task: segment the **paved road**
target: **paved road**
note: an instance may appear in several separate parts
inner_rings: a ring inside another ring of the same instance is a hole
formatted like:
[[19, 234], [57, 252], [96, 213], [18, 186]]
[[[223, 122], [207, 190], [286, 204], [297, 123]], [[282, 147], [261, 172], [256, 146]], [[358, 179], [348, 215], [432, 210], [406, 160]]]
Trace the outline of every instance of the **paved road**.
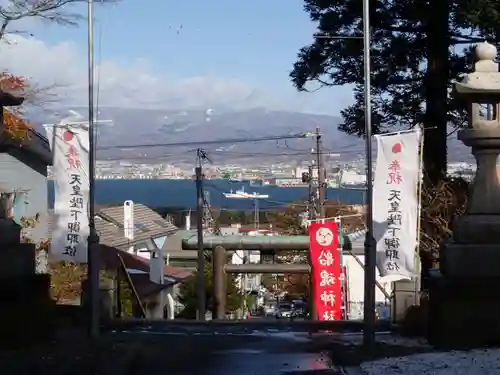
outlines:
[[264, 321], [260, 324], [206, 323], [181, 322], [164, 324], [143, 321], [136, 324], [130, 324], [114, 330], [104, 332], [98, 341], [89, 340], [85, 332], [79, 328], [59, 328], [53, 339], [49, 342], [43, 341], [38, 344], [23, 345], [0, 351], [0, 367], [2, 375], [19, 374], [83, 375], [95, 374], [106, 375], [287, 375], [341, 374], [340, 370], [331, 364], [329, 353], [331, 349], [332, 334], [317, 332], [310, 333], [306, 325], [296, 324], [266, 325]]
[[157, 361], [148, 361], [150, 368], [144, 369], [144, 361], [138, 361], [136, 366], [140, 366], [143, 374], [166, 375], [182, 375], [186, 374], [213, 375], [270, 375], [291, 374], [295, 375], [308, 374], [340, 374], [339, 370], [331, 365], [328, 354], [328, 336], [319, 334], [312, 334], [285, 329], [257, 329], [241, 328], [209, 329], [202, 327], [178, 327], [174, 329], [170, 328], [162, 332], [145, 329], [141, 332], [125, 332], [118, 335], [123, 336], [131, 335], [144, 341], [148, 336], [169, 344], [159, 344], [165, 347], [165, 353]]

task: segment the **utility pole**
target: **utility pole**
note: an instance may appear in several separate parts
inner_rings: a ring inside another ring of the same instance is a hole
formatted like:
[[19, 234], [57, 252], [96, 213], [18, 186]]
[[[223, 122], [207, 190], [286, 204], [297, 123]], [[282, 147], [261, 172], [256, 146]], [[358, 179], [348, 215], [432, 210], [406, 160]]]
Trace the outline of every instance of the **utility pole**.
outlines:
[[320, 129], [318, 126], [316, 129], [316, 149], [315, 151], [316, 155], [316, 159], [318, 179], [318, 208], [317, 210], [320, 218], [326, 218], [325, 211], [326, 190], [325, 175], [325, 170], [323, 165], [322, 150], [321, 151], [322, 143]]
[[313, 190], [313, 177], [312, 179], [313, 171], [313, 166], [310, 164], [308, 167], [308, 172], [307, 177], [306, 179], [304, 175], [302, 179], [304, 183], [307, 182], [308, 184], [308, 219], [312, 221], [315, 217], [315, 210], [316, 212], [315, 203]]
[[203, 224], [204, 202], [203, 187], [202, 183], [203, 179], [202, 172], [201, 161], [203, 157], [203, 152], [198, 149], [198, 164], [195, 169], [196, 180], [197, 202], [196, 210], [197, 212], [197, 236], [198, 242], [197, 273], [197, 300], [198, 304], [197, 309], [197, 318], [200, 322], [205, 320], [205, 277], [204, 273], [205, 263], [204, 253], [203, 234]]
[[[316, 217], [316, 208], [314, 192], [313, 166], [311, 163], [308, 167], [308, 172], [302, 174], [302, 183], [308, 183], [308, 219], [312, 222]], [[313, 300], [314, 290], [314, 284], [311, 275], [309, 277], [309, 301], [310, 314], [311, 320], [317, 320], [317, 316], [316, 307]], [[312, 264], [312, 261], [310, 257], [310, 253], [308, 253], [308, 260], [309, 264]]]

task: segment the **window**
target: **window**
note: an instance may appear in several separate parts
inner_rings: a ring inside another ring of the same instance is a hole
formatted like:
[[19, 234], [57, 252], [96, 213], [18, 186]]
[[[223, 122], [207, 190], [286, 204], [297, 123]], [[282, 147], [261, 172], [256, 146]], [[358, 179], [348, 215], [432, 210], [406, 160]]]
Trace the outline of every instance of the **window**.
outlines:
[[21, 193], [18, 192], [13, 194], [12, 203], [12, 207], [11, 212], [13, 220], [17, 223], [20, 223], [22, 217], [25, 217], [26, 215], [28, 200], [27, 194], [23, 192]]
[[144, 232], [149, 232], [149, 229], [142, 223], [135, 223], [135, 228], [140, 230]]
[[136, 247], [136, 252], [141, 253], [148, 253], [149, 251], [147, 247]]

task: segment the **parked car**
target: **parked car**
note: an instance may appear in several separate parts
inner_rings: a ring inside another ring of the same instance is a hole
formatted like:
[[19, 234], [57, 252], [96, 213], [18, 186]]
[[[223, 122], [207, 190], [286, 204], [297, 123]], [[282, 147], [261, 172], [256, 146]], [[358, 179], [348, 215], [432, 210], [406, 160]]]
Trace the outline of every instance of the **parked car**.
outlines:
[[292, 304], [280, 304], [278, 309], [277, 310], [275, 315], [276, 319], [285, 318], [291, 318], [295, 317], [295, 312], [293, 308]]
[[272, 316], [276, 314], [276, 308], [273, 306], [264, 306], [263, 313], [264, 316]]

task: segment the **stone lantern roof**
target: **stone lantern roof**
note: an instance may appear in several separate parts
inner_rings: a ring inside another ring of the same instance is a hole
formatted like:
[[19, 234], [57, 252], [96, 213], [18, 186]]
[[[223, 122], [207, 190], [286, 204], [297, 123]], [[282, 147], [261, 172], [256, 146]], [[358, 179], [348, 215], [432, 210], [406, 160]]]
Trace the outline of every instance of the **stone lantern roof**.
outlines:
[[494, 60], [497, 55], [497, 48], [488, 42], [478, 43], [475, 50], [477, 61], [474, 65], [474, 71], [466, 76], [461, 82], [455, 83], [455, 89], [458, 94], [467, 96], [478, 97], [491, 95], [496, 96], [500, 96], [500, 74], [498, 64]]

